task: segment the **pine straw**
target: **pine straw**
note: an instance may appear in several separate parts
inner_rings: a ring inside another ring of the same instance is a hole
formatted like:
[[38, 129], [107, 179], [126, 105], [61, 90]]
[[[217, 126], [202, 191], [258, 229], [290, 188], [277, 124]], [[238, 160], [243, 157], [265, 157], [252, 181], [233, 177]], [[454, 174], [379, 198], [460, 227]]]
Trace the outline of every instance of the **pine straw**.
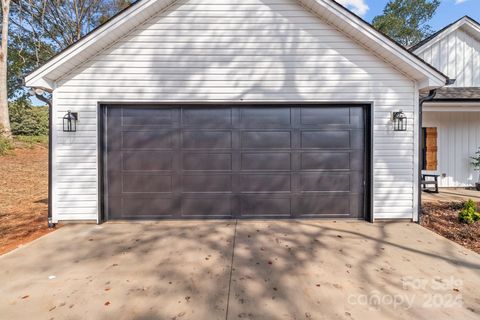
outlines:
[[463, 207], [463, 202], [428, 202], [423, 204], [423, 212], [421, 224], [425, 227], [457, 243], [478, 253], [480, 253], [480, 221], [470, 225], [459, 222], [458, 217], [458, 213]]
[[8, 155], [0, 157], [0, 254], [6, 253], [51, 231], [47, 228], [48, 180], [48, 149], [43, 145], [36, 145], [28, 148], [21, 147], [11, 151]]

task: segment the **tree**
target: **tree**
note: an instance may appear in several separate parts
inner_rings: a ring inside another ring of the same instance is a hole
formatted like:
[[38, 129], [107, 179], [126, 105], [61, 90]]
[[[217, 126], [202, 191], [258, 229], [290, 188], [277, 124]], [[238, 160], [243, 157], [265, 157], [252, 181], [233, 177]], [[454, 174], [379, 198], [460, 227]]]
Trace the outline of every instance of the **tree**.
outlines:
[[0, 134], [4, 136], [9, 139], [11, 138], [11, 131], [9, 118], [8, 105], [8, 92], [6, 84], [7, 84], [7, 70], [8, 48], [8, 36], [9, 22], [10, 4], [10, 0], [1, 0], [2, 12], [1, 10], [2, 16], [1, 42], [0, 47]]
[[431, 34], [432, 30], [428, 23], [434, 15], [437, 9], [440, 4], [440, 0], [390, 0], [386, 5], [381, 15], [375, 17], [372, 23], [375, 28], [394, 39], [401, 44], [407, 47], [414, 45]]
[[27, 94], [22, 85], [23, 78], [34, 69], [45, 62], [56, 53], [74, 43], [95, 28], [123, 9], [132, 4], [133, 0], [12, 0], [10, 15], [11, 24], [10, 33], [10, 53], [8, 66], [9, 70], [8, 85], [9, 99], [23, 98]]
[[28, 33], [20, 32], [17, 29], [17, 32], [10, 32], [8, 56], [8, 77], [7, 81], [8, 93], [8, 97], [10, 101], [27, 98], [27, 92], [24, 88], [23, 84], [23, 80], [26, 75], [31, 72], [37, 67], [42, 64], [54, 55], [55, 51], [53, 47], [47, 43], [38, 41], [32, 38]]

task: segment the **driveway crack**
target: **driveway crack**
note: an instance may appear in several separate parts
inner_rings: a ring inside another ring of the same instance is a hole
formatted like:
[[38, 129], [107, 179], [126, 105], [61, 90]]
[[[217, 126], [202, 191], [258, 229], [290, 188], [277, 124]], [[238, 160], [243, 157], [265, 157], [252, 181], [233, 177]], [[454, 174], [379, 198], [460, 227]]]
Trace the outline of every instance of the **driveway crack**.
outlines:
[[234, 257], [235, 253], [236, 237], [238, 220], [237, 218], [235, 221], [234, 231], [232, 248], [231, 263], [229, 278], [229, 282], [227, 298], [226, 313], [225, 319], [228, 320], [229, 309], [230, 295], [232, 282], [233, 268]]

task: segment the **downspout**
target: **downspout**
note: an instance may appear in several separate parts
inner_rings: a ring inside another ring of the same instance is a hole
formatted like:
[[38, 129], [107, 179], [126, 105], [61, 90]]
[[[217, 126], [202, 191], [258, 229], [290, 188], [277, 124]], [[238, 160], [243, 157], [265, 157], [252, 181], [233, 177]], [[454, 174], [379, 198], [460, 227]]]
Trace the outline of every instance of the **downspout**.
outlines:
[[437, 89], [432, 89], [434, 90], [430, 90], [428, 95], [419, 99], [419, 115], [418, 128], [419, 132], [418, 137], [419, 137], [418, 146], [419, 157], [418, 174], [418, 223], [421, 223], [422, 211], [422, 187], [421, 180], [422, 182], [423, 157], [423, 125], [423, 104], [426, 102], [432, 101], [435, 97], [437, 93]]
[[41, 101], [47, 103], [49, 111], [48, 142], [48, 212], [47, 221], [49, 229], [56, 227], [52, 220], [52, 178], [53, 180], [52, 173], [52, 159], [53, 161], [52, 152], [52, 141], [53, 119], [53, 114], [52, 101], [44, 96], [42, 95], [45, 91], [51, 94], [53, 93], [49, 90], [48, 91], [43, 88], [38, 88], [32, 87], [32, 95]]

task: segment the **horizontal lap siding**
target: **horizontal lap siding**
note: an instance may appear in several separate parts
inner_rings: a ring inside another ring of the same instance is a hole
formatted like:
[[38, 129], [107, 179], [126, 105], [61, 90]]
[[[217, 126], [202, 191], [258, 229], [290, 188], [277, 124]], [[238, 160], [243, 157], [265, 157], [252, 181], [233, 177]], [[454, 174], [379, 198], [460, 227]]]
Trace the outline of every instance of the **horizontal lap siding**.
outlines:
[[[178, 3], [165, 12], [148, 21], [59, 81], [54, 95], [57, 127], [55, 161], [55, 213], [58, 220], [64, 213], [70, 216], [90, 214], [95, 218], [97, 213], [97, 101], [179, 102], [198, 101], [212, 102], [219, 101], [260, 101], [283, 102], [294, 101], [357, 102], [374, 101], [375, 111], [373, 122], [375, 133], [374, 161], [375, 177], [375, 213], [378, 218], [412, 217], [413, 208], [414, 146], [413, 122], [409, 122], [409, 131], [405, 133], [394, 133], [389, 118], [391, 112], [402, 108], [412, 120], [416, 96], [414, 83], [389, 65], [309, 12], [292, 0], [245, 0], [240, 2], [231, 0], [191, 0]], [[77, 133], [62, 133], [61, 118], [69, 109], [81, 113]]]
[[431, 46], [418, 51], [419, 55], [426, 61], [443, 72], [451, 78], [456, 80], [454, 87], [480, 87], [480, 41], [471, 36], [461, 29], [458, 29]]

